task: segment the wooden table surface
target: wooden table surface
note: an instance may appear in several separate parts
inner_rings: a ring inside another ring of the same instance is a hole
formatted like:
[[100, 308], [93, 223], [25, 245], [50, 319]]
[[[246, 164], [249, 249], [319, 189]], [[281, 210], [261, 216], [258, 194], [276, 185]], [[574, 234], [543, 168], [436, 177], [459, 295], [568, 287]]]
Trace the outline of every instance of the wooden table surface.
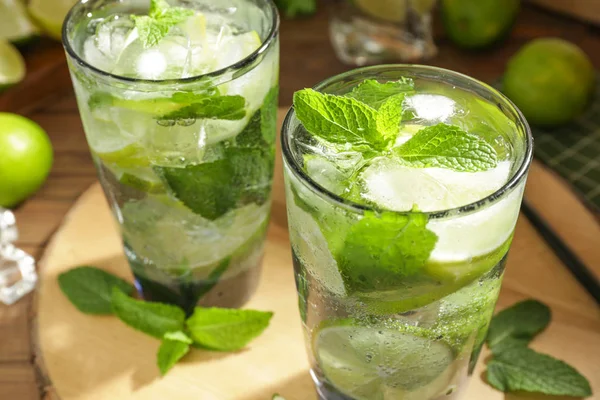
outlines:
[[[49, 134], [55, 150], [55, 160], [50, 177], [44, 187], [15, 211], [20, 232], [19, 246], [39, 259], [52, 234], [76, 198], [96, 180], [95, 170], [87, 148], [61, 48], [58, 43], [43, 40], [26, 51], [27, 64], [31, 72], [24, 82], [0, 96], [0, 111], [14, 111], [26, 115], [39, 123]], [[501, 74], [507, 60], [521, 45], [534, 38], [544, 36], [558, 36], [576, 43], [588, 53], [596, 68], [600, 68], [600, 29], [525, 5], [509, 39], [497, 48], [476, 53], [469, 53], [458, 49], [451, 45], [438, 27], [436, 31], [436, 41], [440, 49], [438, 56], [426, 63], [459, 71], [485, 81], [492, 81]], [[329, 43], [326, 11], [321, 9], [317, 15], [309, 19], [282, 21], [281, 32], [281, 106], [290, 106], [294, 90], [313, 85], [322, 79], [349, 69], [337, 60]], [[30, 335], [32, 328], [29, 316], [33, 297], [29, 296], [10, 307], [0, 305], [0, 399], [20, 400], [39, 399], [43, 396], [45, 383], [38, 381], [38, 373], [33, 365]]]

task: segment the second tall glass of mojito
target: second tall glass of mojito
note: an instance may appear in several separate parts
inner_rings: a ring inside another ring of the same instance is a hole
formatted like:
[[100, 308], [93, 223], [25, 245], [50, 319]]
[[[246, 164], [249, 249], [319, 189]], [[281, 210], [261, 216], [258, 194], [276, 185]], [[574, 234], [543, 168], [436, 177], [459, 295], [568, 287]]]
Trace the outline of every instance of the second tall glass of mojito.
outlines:
[[523, 116], [508, 99], [487, 85], [460, 74], [434, 67], [391, 65], [359, 69], [332, 78], [314, 87], [297, 92], [283, 128], [282, 139], [290, 236], [299, 303], [313, 379], [321, 400], [446, 400], [460, 399], [478, 358], [496, 302], [532, 156], [532, 137]]
[[154, 0], [89, 0], [78, 2], [69, 14], [64, 25], [63, 39], [84, 129], [102, 186], [121, 229], [125, 252], [140, 291], [145, 299], [174, 303], [190, 312], [197, 303], [208, 306], [239, 307], [246, 302], [257, 286], [270, 206], [270, 194], [273, 174], [278, 90], [278, 14], [271, 0], [176, 1]]

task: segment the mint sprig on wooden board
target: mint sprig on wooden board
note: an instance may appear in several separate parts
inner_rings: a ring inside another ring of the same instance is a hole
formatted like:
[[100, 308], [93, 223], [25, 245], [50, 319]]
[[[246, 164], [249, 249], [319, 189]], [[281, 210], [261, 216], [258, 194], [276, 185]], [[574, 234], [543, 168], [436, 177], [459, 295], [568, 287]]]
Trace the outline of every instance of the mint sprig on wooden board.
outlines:
[[238, 310], [196, 307], [192, 316], [186, 319], [185, 311], [174, 305], [137, 300], [129, 296], [134, 292], [133, 286], [120, 278], [95, 267], [86, 266], [75, 268], [58, 276], [60, 289], [76, 308], [87, 314], [114, 314], [130, 327], [146, 334], [162, 340], [157, 355], [157, 364], [161, 374], [165, 374], [181, 359], [190, 352], [190, 345], [219, 351], [236, 351], [245, 347], [267, 328], [273, 313], [251, 310]]
[[520, 391], [550, 395], [580, 397], [592, 396], [592, 392], [589, 382], [575, 369], [564, 362], [548, 355], [542, 354], [527, 347], [530, 341], [547, 327], [550, 321], [551, 315], [550, 309], [542, 303], [535, 300], [526, 300], [500, 312], [492, 319], [486, 341], [493, 354], [492, 359], [488, 362], [486, 376], [488, 383], [495, 388], [504, 392], [513, 392]]

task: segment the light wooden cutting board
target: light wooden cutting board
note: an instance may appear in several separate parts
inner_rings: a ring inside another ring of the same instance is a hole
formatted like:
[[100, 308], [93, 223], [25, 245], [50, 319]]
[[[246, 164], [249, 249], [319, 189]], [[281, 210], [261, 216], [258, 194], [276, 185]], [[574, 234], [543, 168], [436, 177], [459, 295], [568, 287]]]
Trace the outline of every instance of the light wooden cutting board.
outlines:
[[[122, 252], [120, 238], [99, 185], [92, 186], [75, 204], [51, 242], [41, 262], [41, 283], [37, 297], [38, 347], [37, 352], [43, 363], [43, 372], [52, 383], [55, 395], [64, 400], [155, 400], [269, 400], [274, 393], [280, 393], [290, 400], [312, 400], [316, 397], [309, 374], [297, 304], [286, 224], [280, 161], [274, 187], [273, 216], [263, 265], [264, 271], [258, 291], [246, 307], [274, 311], [275, 315], [269, 328], [245, 350], [235, 353], [221, 353], [195, 350], [162, 379], [154, 363], [159, 341], [129, 328], [113, 317], [88, 316], [77, 311], [60, 292], [56, 279], [61, 272], [82, 264], [98, 266], [130, 280], [131, 276]], [[595, 393], [600, 394], [600, 310], [540, 238], [527, 220], [522, 217], [518, 224], [498, 307], [503, 308], [525, 298], [534, 297], [550, 305], [554, 314], [550, 327], [534, 341], [533, 347], [567, 361], [589, 378]], [[600, 266], [600, 229], [595, 220], [554, 176], [538, 165], [533, 165], [528, 192], [531, 203], [561, 227], [561, 232], [574, 239], [583, 258], [591, 265]], [[483, 353], [468, 390], [466, 400], [516, 400], [522, 398], [497, 392], [481, 380], [488, 352]]]

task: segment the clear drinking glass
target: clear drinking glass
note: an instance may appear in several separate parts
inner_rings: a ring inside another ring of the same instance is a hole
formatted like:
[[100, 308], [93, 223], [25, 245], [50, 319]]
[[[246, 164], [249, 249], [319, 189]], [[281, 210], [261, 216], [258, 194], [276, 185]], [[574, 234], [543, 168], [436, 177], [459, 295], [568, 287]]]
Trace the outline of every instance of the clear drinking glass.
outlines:
[[413, 62], [434, 56], [437, 50], [432, 38], [431, 12], [437, 0], [333, 0], [331, 7], [330, 20], [330, 37], [337, 55], [344, 63], [362, 66], [362, 65], [383, 63], [393, 61]]
[[177, 304], [189, 311], [198, 303], [207, 306], [239, 307], [247, 301], [257, 287], [269, 213], [275, 149], [279, 62], [278, 13], [271, 0], [171, 1], [171, 6], [192, 8], [196, 14], [174, 28], [154, 46], [145, 49], [130, 14], [148, 14], [148, 1], [88, 0], [77, 3], [67, 17], [63, 30], [63, 40], [83, 125], [100, 181], [121, 230], [125, 253], [141, 293], [145, 299]]
[[[478, 358], [499, 292], [507, 255], [516, 223], [532, 153], [532, 137], [524, 117], [510, 101], [495, 89], [464, 75], [435, 67], [407, 65], [391, 65], [362, 68], [328, 79], [313, 88], [320, 92], [339, 95], [347, 94], [366, 80], [375, 80], [381, 83], [409, 78], [414, 82], [414, 92], [406, 95], [403, 104], [403, 118], [397, 143], [402, 143], [424, 127], [443, 123], [456, 125], [494, 146], [500, 160], [494, 169], [482, 172], [459, 172], [438, 168], [412, 168], [402, 164], [389, 163], [385, 155], [365, 168], [360, 154], [343, 147], [333, 151], [305, 130], [292, 108], [286, 117], [282, 132], [282, 144], [290, 236], [299, 303], [312, 375], [320, 398], [327, 400], [417, 399], [424, 400], [459, 399]], [[434, 243], [420, 264], [406, 260], [416, 254], [387, 250], [421, 248], [434, 237]], [[357, 176], [364, 180], [358, 187], [362, 197], [370, 196], [370, 203], [348, 200], [357, 193], [345, 191], [344, 184]], [[436, 204], [463, 198], [462, 206], [436, 210]], [[414, 270], [402, 269], [410, 263]], [[427, 212], [410, 211], [416, 207]]]

